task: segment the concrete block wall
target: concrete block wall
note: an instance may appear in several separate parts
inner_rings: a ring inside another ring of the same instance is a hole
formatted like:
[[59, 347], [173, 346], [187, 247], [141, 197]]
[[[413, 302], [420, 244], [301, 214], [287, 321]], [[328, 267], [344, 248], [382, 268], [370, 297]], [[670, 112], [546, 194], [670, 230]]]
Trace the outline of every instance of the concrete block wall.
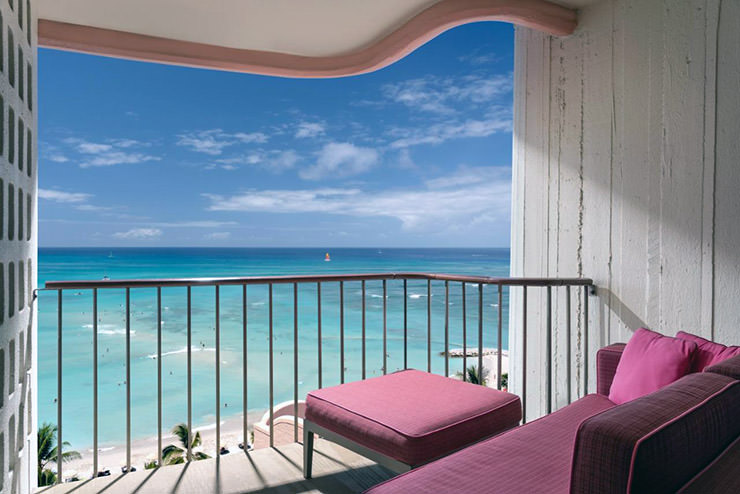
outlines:
[[36, 482], [35, 461], [36, 447], [34, 394], [35, 390], [35, 308], [33, 302], [33, 291], [36, 287], [37, 259], [37, 226], [36, 205], [37, 191], [36, 146], [37, 138], [36, 105], [36, 38], [34, 2], [30, 0], [0, 0], [0, 284], [0, 493], [30, 492]]

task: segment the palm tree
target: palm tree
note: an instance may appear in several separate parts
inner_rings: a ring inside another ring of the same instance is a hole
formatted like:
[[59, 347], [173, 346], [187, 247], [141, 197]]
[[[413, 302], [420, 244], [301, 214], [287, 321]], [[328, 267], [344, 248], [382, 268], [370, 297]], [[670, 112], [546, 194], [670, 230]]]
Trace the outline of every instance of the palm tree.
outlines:
[[[474, 384], [479, 384], [486, 385], [488, 378], [489, 372], [484, 366], [483, 369], [482, 376], [479, 376], [478, 367], [474, 365], [470, 365], [465, 371], [465, 376], [467, 377], [467, 381]], [[464, 377], [463, 376], [463, 372], [459, 371], [455, 374], [460, 378]]]
[[[37, 430], [38, 452], [37, 458], [38, 462], [38, 486], [52, 485], [57, 479], [56, 474], [50, 469], [46, 468], [49, 462], [57, 462], [58, 456], [58, 452], [56, 443], [57, 433], [57, 426], [49, 423], [45, 423]], [[81, 455], [76, 451], [62, 451], [62, 461], [67, 462], [72, 460], [81, 459]], [[70, 442], [64, 441], [62, 444], [62, 450], [66, 447], [70, 446]]]
[[[182, 447], [170, 444], [162, 450], [162, 464], [167, 465], [180, 464], [186, 462], [184, 455], [188, 447], [188, 438], [192, 436], [191, 451], [202, 444], [200, 433], [198, 431], [193, 436], [186, 424], [182, 423], [177, 425], [172, 429], [172, 433], [180, 440]], [[203, 452], [193, 452], [191, 457], [195, 460], [202, 460], [211, 457]]]

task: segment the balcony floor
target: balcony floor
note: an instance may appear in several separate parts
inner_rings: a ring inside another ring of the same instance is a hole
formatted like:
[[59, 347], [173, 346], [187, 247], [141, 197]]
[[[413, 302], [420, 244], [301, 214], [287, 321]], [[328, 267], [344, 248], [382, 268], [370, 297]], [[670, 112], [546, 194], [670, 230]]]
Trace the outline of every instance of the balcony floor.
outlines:
[[221, 457], [220, 462], [215, 459], [196, 461], [189, 464], [168, 466], [155, 470], [136, 471], [126, 475], [111, 476], [41, 488], [36, 492], [48, 494], [72, 493], [83, 494], [104, 492], [110, 494], [176, 493], [180, 494], [229, 493], [319, 493], [333, 494], [360, 492], [393, 476], [392, 472], [333, 443], [318, 439], [315, 444], [313, 478], [306, 481], [302, 475], [302, 445], [298, 443], [253, 451], [247, 455], [236, 453]]

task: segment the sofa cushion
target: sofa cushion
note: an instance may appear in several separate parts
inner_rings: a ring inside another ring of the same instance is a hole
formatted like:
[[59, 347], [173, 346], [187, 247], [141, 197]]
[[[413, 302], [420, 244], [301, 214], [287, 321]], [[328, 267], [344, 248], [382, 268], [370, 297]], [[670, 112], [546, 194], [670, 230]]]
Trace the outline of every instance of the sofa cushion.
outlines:
[[727, 376], [740, 381], [740, 356], [736, 356], [723, 361], [706, 368], [704, 372], [709, 372]]
[[567, 493], [569, 483], [572, 448], [578, 426], [583, 419], [615, 406], [605, 396], [594, 394], [587, 396], [556, 412], [500, 435], [473, 445], [451, 455], [394, 478], [367, 490], [373, 494], [411, 494], [468, 493], [484, 492], [489, 493]]
[[665, 336], [647, 329], [641, 328], [636, 331], [627, 344], [619, 361], [609, 394], [609, 399], [618, 405], [653, 392], [677, 380], [689, 372], [692, 355], [697, 347], [695, 343], [680, 339]]
[[693, 357], [691, 368], [691, 372], [701, 372], [707, 367], [721, 362], [729, 358], [740, 355], [740, 346], [727, 346], [687, 332], [679, 331], [675, 337], [693, 342], [697, 344], [697, 349]]
[[613, 408], [586, 420], [580, 426], [574, 448], [571, 484], [571, 493], [659, 493], [676, 492], [721, 453], [740, 433], [740, 382], [719, 374], [700, 373], [689, 375], [654, 393]]
[[308, 394], [306, 404], [306, 419], [364, 446], [407, 464], [416, 465], [427, 462], [484, 438], [502, 432], [518, 425], [521, 418], [521, 404], [518, 396], [486, 387], [416, 370], [406, 370], [383, 376], [313, 391]]

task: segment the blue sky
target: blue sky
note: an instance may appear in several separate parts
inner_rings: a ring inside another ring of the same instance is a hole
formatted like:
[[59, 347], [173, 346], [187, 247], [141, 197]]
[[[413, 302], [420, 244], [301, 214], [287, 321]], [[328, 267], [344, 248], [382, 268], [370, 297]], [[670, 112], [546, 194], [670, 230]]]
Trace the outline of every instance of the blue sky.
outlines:
[[351, 246], [418, 247], [509, 246], [510, 220], [513, 26], [491, 22], [462, 26], [439, 36], [406, 58], [378, 72], [348, 78], [315, 80], [285, 79], [133, 62], [41, 49], [39, 53], [39, 237], [41, 246], [235, 246], [334, 247]]

